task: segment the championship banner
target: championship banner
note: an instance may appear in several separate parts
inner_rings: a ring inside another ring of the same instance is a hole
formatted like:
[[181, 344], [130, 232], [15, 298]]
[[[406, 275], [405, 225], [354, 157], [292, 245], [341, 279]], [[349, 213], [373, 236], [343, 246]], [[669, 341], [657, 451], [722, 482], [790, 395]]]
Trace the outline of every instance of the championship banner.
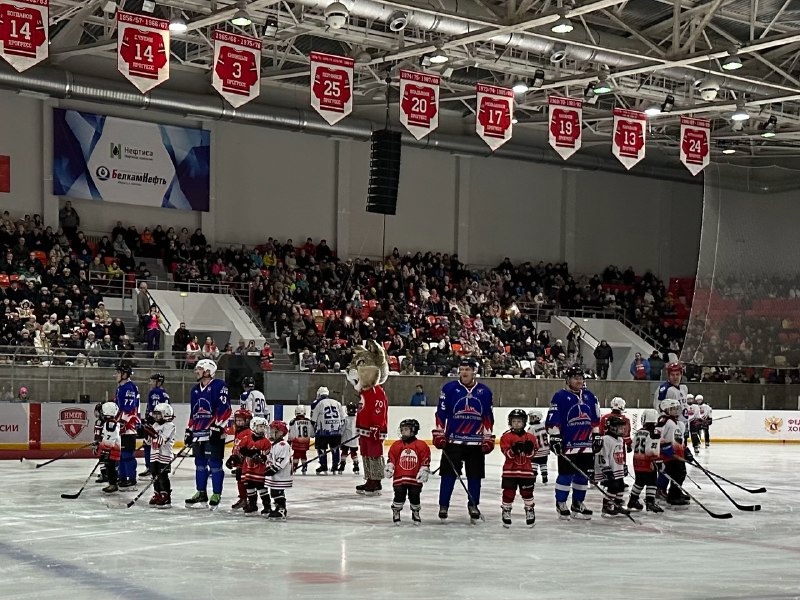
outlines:
[[476, 132], [485, 141], [492, 151], [496, 150], [512, 138], [512, 123], [514, 96], [514, 92], [510, 89], [478, 83], [476, 88], [477, 96], [477, 107]]
[[311, 105], [329, 125], [334, 125], [352, 112], [352, 91], [354, 59], [335, 55], [312, 52], [310, 56], [311, 92]]
[[680, 132], [680, 160], [694, 176], [700, 173], [710, 162], [710, 130], [711, 124], [709, 120], [681, 116], [680, 123], [681, 127]]
[[439, 89], [440, 76], [405, 70], [400, 70], [400, 121], [418, 141], [438, 128]]
[[48, 58], [49, 43], [48, 38], [49, 10], [49, 0], [1, 0], [0, 5], [0, 56], [19, 72], [24, 71]]
[[614, 108], [612, 152], [625, 167], [628, 171], [645, 157], [645, 141], [647, 118], [646, 113], [624, 109]]
[[169, 51], [170, 47], [169, 20], [161, 19], [117, 10], [118, 35], [118, 69], [140, 92], [145, 93], [169, 79]]
[[214, 66], [212, 77], [212, 84], [214, 88], [228, 103], [237, 108], [256, 98], [260, 95], [260, 64], [262, 44], [260, 39], [229, 33], [216, 29], [213, 33], [214, 47]]
[[582, 100], [572, 98], [548, 96], [549, 110], [549, 144], [565, 161], [581, 148], [582, 136]]
[[210, 159], [210, 134], [206, 130], [142, 122], [71, 110], [53, 109], [53, 195], [154, 207], [199, 211], [209, 211]]

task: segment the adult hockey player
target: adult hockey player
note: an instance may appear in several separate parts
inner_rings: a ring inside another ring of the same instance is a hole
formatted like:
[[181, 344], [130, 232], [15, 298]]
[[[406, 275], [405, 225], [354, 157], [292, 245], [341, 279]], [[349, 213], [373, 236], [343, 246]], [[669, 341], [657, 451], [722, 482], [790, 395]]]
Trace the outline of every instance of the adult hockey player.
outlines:
[[446, 383], [441, 389], [436, 414], [436, 427], [432, 433], [434, 446], [442, 451], [441, 466], [441, 482], [439, 496], [439, 519], [447, 519], [452, 494], [463, 464], [465, 470], [469, 494], [467, 507], [470, 518], [473, 524], [482, 518], [479, 508], [481, 487], [481, 481], [485, 476], [485, 456], [495, 448], [493, 405], [493, 395], [488, 386], [476, 380], [477, 362], [471, 358], [464, 358], [459, 364], [459, 380]]
[[256, 389], [254, 377], [246, 377], [242, 380], [243, 392], [240, 397], [240, 409], [246, 410], [250, 412], [253, 417], [257, 416], [266, 418], [269, 424], [272, 420], [272, 412], [271, 408], [267, 403], [264, 394], [260, 391]]
[[[151, 388], [148, 395], [144, 418], [145, 424], [153, 426], [156, 422], [152, 414], [158, 404], [169, 404], [170, 400], [169, 396], [163, 386], [165, 381], [164, 375], [159, 372], [150, 375], [150, 382]], [[151, 452], [152, 450], [149, 437], [145, 436], [143, 443], [145, 466], [145, 471], [139, 473], [140, 477], [146, 477], [151, 475]]]
[[315, 471], [317, 475], [326, 475], [328, 471], [328, 455], [330, 450], [332, 461], [332, 473], [337, 474], [340, 455], [340, 446], [342, 442], [342, 434], [346, 420], [344, 410], [341, 403], [329, 396], [329, 390], [325, 387], [320, 387], [317, 392], [317, 398], [313, 404], [311, 420], [313, 423], [315, 435], [315, 445], [320, 464]]
[[[559, 391], [553, 396], [546, 420], [546, 425], [551, 449], [558, 457], [558, 474], [555, 487], [556, 509], [561, 519], [591, 519], [592, 511], [586, 508], [584, 501], [588, 488], [588, 480], [583, 474], [591, 475], [594, 467], [594, 454], [602, 451], [602, 438], [599, 431], [599, 403], [593, 393], [584, 387], [584, 374], [580, 366], [573, 366], [565, 372], [566, 387]], [[571, 508], [566, 505], [571, 488], [572, 494]], [[584, 474], [578, 473], [575, 467], [581, 470]]]
[[[194, 371], [198, 382], [192, 389], [190, 395], [190, 415], [184, 438], [184, 443], [191, 446], [196, 468], [196, 493], [184, 502], [189, 506], [209, 506], [213, 511], [220, 503], [224, 480], [223, 461], [225, 446], [225, 429], [231, 416], [231, 410], [226, 382], [214, 378], [217, 368], [216, 362], [209, 359], [201, 359], [197, 364]], [[207, 485], [210, 474], [212, 482], [212, 495], [210, 499], [207, 494]]]
[[133, 372], [129, 363], [121, 362], [116, 369], [116, 378], [118, 386], [115, 392], [115, 402], [120, 412], [121, 449], [119, 467], [119, 489], [131, 488], [136, 485], [137, 469], [137, 462], [135, 456], [137, 434], [140, 424], [139, 412], [140, 394], [137, 386], [131, 379]]

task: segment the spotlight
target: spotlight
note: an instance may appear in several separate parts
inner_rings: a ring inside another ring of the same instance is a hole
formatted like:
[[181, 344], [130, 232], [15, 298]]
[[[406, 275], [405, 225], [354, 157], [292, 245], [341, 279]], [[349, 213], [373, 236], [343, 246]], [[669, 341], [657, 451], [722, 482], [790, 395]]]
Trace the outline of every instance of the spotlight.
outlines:
[[180, 16], [172, 19], [169, 24], [169, 31], [175, 33], [184, 33], [188, 30], [188, 26], [186, 21]]
[[643, 112], [649, 117], [654, 117], [661, 114], [662, 110], [660, 106], [656, 104], [654, 104], [647, 107]]
[[735, 154], [736, 150], [732, 148], [726, 148], [722, 150], [722, 154], [728, 155]]
[[662, 112], [671, 112], [674, 106], [675, 100], [673, 95], [667, 94], [665, 99], [660, 108]]
[[153, 13], [155, 9], [156, 5], [155, 1], [153, 0], [144, 0], [142, 6], [142, 10], [145, 12], [149, 13]]
[[551, 30], [552, 32], [560, 34], [565, 34], [569, 33], [573, 31], [574, 27], [570, 19], [566, 17], [566, 12], [561, 10], [561, 17], [552, 25]]
[[732, 121], [741, 122], [748, 120], [750, 117], [748, 113], [745, 109], [743, 103], [737, 103], [737, 108], [731, 116]]
[[274, 16], [271, 15], [266, 18], [263, 34], [266, 37], [273, 37], [277, 34], [278, 28], [278, 19]]
[[448, 62], [449, 58], [445, 52], [442, 49], [440, 44], [437, 44], [434, 51], [428, 55], [428, 59], [431, 64], [439, 65]]
[[596, 82], [589, 82], [584, 90], [584, 98], [587, 99], [595, 97], [595, 92]]
[[722, 68], [724, 70], [730, 71], [737, 70], [743, 67], [743, 61], [739, 58], [738, 53], [734, 52], [723, 61]]
[[528, 91], [529, 87], [526, 81], [522, 80], [518, 80], [513, 84], [512, 89], [515, 94], [523, 94]]
[[777, 117], [773, 115], [760, 127], [761, 131], [762, 131], [761, 136], [764, 138], [770, 138], [776, 136], [777, 121]]
[[540, 88], [543, 84], [545, 80], [545, 74], [544, 70], [540, 69], [536, 69], [532, 83], [532, 87], [536, 89]]

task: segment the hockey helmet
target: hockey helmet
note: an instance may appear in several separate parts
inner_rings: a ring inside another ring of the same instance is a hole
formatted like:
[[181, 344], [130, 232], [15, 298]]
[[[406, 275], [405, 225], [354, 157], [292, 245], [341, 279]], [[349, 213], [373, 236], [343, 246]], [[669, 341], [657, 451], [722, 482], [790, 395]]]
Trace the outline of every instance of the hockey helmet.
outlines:
[[250, 428], [253, 433], [259, 436], [262, 436], [266, 434], [269, 425], [267, 420], [263, 417], [256, 416], [251, 419], [250, 424]]
[[618, 396], [612, 399], [610, 403], [610, 407], [612, 410], [625, 411], [626, 403], [624, 399]]
[[316, 398], [328, 397], [330, 396], [330, 392], [328, 388], [324, 386], [321, 386], [317, 389], [316, 394]]
[[242, 381], [242, 385], [243, 389], [247, 389], [254, 388], [255, 386], [255, 381], [253, 377], [245, 377]]
[[684, 370], [683, 365], [679, 362], [671, 362], [666, 366], [666, 370], [668, 374], [674, 373], [678, 372], [682, 374]]
[[353, 402], [349, 402], [346, 408], [348, 417], [349, 416], [355, 416], [357, 412], [358, 408], [357, 404]]
[[623, 435], [626, 423], [624, 419], [618, 416], [611, 416], [608, 421], [607, 428], [609, 432], [615, 435]]
[[524, 410], [520, 409], [514, 409], [509, 412], [508, 417], [508, 423], [509, 427], [513, 428], [513, 422], [515, 419], [521, 421], [523, 429], [527, 420], [527, 415]]
[[239, 427], [248, 427], [252, 419], [252, 414], [249, 410], [245, 409], [238, 409], [234, 414], [234, 424]]
[[695, 399], [695, 400], [697, 404], [704, 404], [704, 399], [703, 395], [699, 394], [693, 398]]
[[661, 401], [659, 407], [662, 412], [663, 413], [669, 416], [678, 416], [680, 409], [680, 403], [677, 399], [669, 398]]
[[129, 379], [133, 374], [133, 370], [131, 365], [127, 362], [123, 361], [118, 364], [115, 370], [116, 372], [124, 375]]
[[299, 405], [295, 407], [294, 412], [295, 416], [306, 416], [306, 407], [303, 405]]
[[643, 427], [647, 427], [649, 425], [654, 425], [657, 423], [659, 416], [656, 410], [652, 409], [646, 409], [642, 411], [640, 419]]
[[217, 366], [216, 362], [210, 359], [202, 359], [197, 362], [194, 370], [195, 374], [197, 374], [199, 378], [205, 377], [206, 372], [209, 374], [206, 376], [213, 378], [217, 370]]
[[119, 409], [116, 403], [108, 401], [102, 404], [101, 411], [102, 415], [105, 420], [114, 420], [118, 418], [119, 413]]
[[166, 421], [171, 420], [174, 416], [174, 410], [172, 406], [168, 403], [161, 402], [155, 405], [153, 411], [153, 415], [158, 421], [158, 416], [155, 415], [158, 413], [162, 419]]
[[269, 436], [274, 440], [279, 440], [288, 435], [289, 430], [287, 425], [284, 421], [280, 420], [276, 420], [271, 422], [269, 426], [271, 435]]
[[402, 437], [402, 432], [404, 428], [409, 428], [411, 431], [411, 437], [415, 436], [419, 433], [420, 426], [419, 422], [415, 419], [405, 419], [400, 422], [399, 429]]
[[528, 419], [529, 417], [529, 422], [534, 423], [536, 423], [541, 422], [542, 416], [542, 412], [538, 410], [532, 410], [527, 413]]
[[149, 379], [151, 380], [149, 381], [154, 381], [157, 385], [161, 386], [165, 383], [165, 378], [163, 374], [159, 372], [156, 372], [151, 375]]

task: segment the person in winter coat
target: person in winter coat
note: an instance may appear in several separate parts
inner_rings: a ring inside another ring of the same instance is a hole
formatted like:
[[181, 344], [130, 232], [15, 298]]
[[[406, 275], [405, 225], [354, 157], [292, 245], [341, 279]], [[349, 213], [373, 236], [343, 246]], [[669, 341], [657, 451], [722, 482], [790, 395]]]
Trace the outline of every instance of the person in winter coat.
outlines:
[[650, 376], [650, 366], [648, 361], [641, 356], [641, 353], [636, 352], [634, 360], [631, 364], [630, 368], [630, 372], [634, 380], [648, 380]]
[[596, 361], [596, 369], [599, 379], [606, 380], [608, 375], [608, 370], [614, 359], [613, 355], [613, 351], [606, 340], [601, 340], [600, 344], [594, 349], [594, 357]]

